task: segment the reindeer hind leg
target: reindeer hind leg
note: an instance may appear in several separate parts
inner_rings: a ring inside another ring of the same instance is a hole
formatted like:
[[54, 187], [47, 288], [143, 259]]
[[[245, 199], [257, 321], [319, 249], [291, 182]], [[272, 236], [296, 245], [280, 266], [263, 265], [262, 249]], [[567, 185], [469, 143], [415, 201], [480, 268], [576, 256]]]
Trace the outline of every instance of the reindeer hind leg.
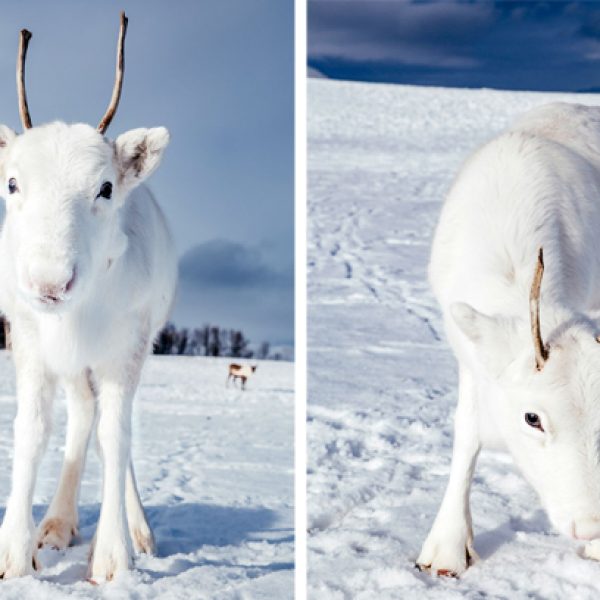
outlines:
[[82, 474], [84, 468], [88, 442], [95, 415], [95, 397], [87, 372], [64, 383], [67, 400], [68, 422], [63, 464], [58, 487], [44, 518], [38, 528], [38, 546], [47, 545], [57, 549], [64, 549], [71, 544], [73, 539], [78, 533], [78, 512], [77, 505]]
[[132, 461], [130, 460], [127, 471], [126, 480], [126, 507], [128, 526], [132, 542], [134, 549], [137, 554], [144, 553], [150, 555], [155, 555], [155, 542], [153, 534], [141, 502], [134, 473]]

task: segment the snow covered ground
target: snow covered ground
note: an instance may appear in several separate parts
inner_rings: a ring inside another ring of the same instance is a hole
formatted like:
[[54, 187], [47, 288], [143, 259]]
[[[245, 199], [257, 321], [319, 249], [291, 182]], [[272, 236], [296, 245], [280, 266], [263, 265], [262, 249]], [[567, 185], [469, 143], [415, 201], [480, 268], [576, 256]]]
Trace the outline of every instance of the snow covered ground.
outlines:
[[456, 399], [456, 367], [442, 330], [440, 315], [425, 278], [430, 242], [444, 196], [463, 160], [479, 145], [505, 128], [513, 118], [533, 106], [559, 99], [600, 105], [599, 96], [461, 90], [309, 80], [308, 277], [309, 360], [308, 435], [309, 586], [311, 599], [426, 598], [597, 598], [600, 594], [600, 564], [579, 558], [579, 545], [555, 533], [540, 508], [537, 497], [514, 468], [507, 454], [482, 452], [471, 495], [476, 547], [482, 559], [459, 580], [431, 577], [414, 569], [414, 562], [439, 506], [449, 471], [452, 437], [452, 417]]
[[[44, 568], [38, 576], [0, 582], [0, 599], [5, 600], [80, 598], [149, 599], [284, 599], [293, 598], [293, 363], [260, 361], [255, 377], [249, 381], [247, 392], [225, 387], [228, 359], [173, 357], [151, 357], [147, 363], [134, 409], [133, 454], [141, 495], [158, 543], [158, 557], [139, 557], [135, 571], [112, 583], [94, 587], [85, 581], [88, 549], [99, 514], [101, 474], [94, 443], [90, 450], [80, 501], [81, 543], [62, 553], [45, 548], [40, 555]], [[3, 508], [9, 488], [12, 430], [15, 408], [13, 368], [9, 353], [1, 352], [0, 359], [0, 504]], [[60, 396], [55, 406], [55, 429], [41, 469], [34, 501], [34, 516], [39, 523], [55, 489], [61, 462], [66, 412]]]

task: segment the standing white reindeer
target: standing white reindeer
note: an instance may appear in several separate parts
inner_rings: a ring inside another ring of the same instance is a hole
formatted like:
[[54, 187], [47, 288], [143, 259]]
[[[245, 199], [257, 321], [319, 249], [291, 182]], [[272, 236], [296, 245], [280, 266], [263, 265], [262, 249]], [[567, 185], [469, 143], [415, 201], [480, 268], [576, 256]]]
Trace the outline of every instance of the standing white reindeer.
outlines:
[[[25, 131], [20, 136], [5, 126], [0, 126], [0, 187], [6, 200], [6, 216], [0, 237], [0, 309], [10, 321], [17, 385], [18, 410], [14, 425], [14, 456], [11, 491], [0, 533], [0, 578], [28, 575], [37, 565], [36, 550], [44, 544], [65, 548], [78, 528], [78, 493], [89, 437], [98, 404], [97, 434], [103, 467], [102, 507], [89, 561], [89, 578], [109, 581], [116, 572], [132, 567], [132, 551], [153, 552], [154, 542], [137, 491], [130, 454], [132, 400], [154, 336], [165, 321], [174, 297], [177, 275], [175, 251], [162, 213], [148, 189], [140, 185], [158, 166], [170, 136], [165, 128], [134, 129], [111, 141], [104, 136], [118, 105], [123, 75], [123, 49], [127, 20], [122, 12], [117, 54], [116, 80], [110, 104], [97, 129], [85, 124], [55, 122], [37, 127], [31, 125], [24, 85], [24, 64], [30, 33], [22, 30], [17, 70], [20, 112]], [[65, 387], [69, 415], [64, 463], [57, 491], [36, 534], [32, 517], [32, 499], [38, 466], [48, 439], [55, 386], [60, 383]]]
[[600, 559], [600, 343], [600, 182], [600, 108], [554, 103], [532, 111], [508, 131], [482, 148], [468, 160], [446, 200], [434, 240], [430, 266], [430, 282], [442, 309], [447, 335], [459, 363], [459, 388], [454, 430], [454, 448], [448, 485], [439, 511], [416, 565], [441, 575], [460, 575], [475, 557], [468, 492], [480, 447], [506, 447], [539, 496], [553, 525], [561, 532], [576, 539], [593, 540], [584, 548], [587, 556]]

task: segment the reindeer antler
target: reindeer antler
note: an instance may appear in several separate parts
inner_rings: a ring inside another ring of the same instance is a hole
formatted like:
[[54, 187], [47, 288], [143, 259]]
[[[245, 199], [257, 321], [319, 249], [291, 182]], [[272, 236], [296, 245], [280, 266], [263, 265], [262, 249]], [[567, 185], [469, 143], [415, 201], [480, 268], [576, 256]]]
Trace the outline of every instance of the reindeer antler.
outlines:
[[31, 32], [26, 29], [22, 29], [20, 33], [19, 48], [17, 59], [16, 74], [16, 78], [19, 106], [20, 117], [24, 129], [32, 128], [32, 124], [29, 112], [25, 87], [25, 61], [29, 42], [32, 36]]
[[120, 99], [123, 81], [124, 67], [124, 41], [127, 28], [128, 20], [123, 10], [120, 14], [120, 28], [117, 49], [116, 69], [115, 80], [111, 100], [105, 114], [101, 120], [97, 128], [100, 133], [104, 134], [109, 126], [116, 112]]
[[544, 270], [543, 249], [541, 246], [538, 255], [537, 263], [531, 288], [529, 301], [530, 309], [530, 313], [531, 329], [536, 361], [536, 366], [537, 370], [541, 370], [547, 360], [549, 355], [547, 349], [544, 345], [541, 334], [540, 319], [540, 296], [541, 284]]

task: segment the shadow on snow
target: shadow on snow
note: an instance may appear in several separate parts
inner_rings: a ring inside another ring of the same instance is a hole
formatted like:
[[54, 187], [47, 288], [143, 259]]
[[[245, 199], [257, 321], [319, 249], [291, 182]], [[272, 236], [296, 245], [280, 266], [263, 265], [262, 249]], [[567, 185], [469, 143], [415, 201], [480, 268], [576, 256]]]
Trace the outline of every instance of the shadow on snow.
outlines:
[[[178, 575], [190, 569], [205, 566], [242, 568], [250, 578], [281, 570], [294, 570], [294, 563], [281, 562], [264, 564], [238, 564], [234, 561], [214, 560], [199, 556], [183, 556], [192, 554], [206, 546], [221, 547], [234, 546], [250, 541], [276, 544], [294, 542], [293, 528], [274, 528], [277, 516], [274, 511], [263, 508], [228, 507], [206, 504], [182, 503], [168, 506], [146, 506], [146, 513], [156, 539], [158, 559], [171, 557], [167, 570], [159, 571], [138, 567], [139, 571], [145, 573], [154, 579]], [[79, 506], [80, 534], [81, 538], [74, 548], [67, 551], [77, 563], [68, 565], [60, 574], [46, 577], [41, 572], [41, 578], [62, 584], [80, 582], [85, 575], [86, 567], [81, 561], [87, 561], [87, 546], [94, 537], [100, 511], [100, 504]], [[42, 560], [48, 566], [55, 566], [64, 555], [45, 549], [44, 553], [49, 560]], [[45, 514], [47, 506], [37, 504], [33, 509], [34, 519], [37, 525]], [[0, 508], [0, 520], [4, 515], [5, 507]]]

